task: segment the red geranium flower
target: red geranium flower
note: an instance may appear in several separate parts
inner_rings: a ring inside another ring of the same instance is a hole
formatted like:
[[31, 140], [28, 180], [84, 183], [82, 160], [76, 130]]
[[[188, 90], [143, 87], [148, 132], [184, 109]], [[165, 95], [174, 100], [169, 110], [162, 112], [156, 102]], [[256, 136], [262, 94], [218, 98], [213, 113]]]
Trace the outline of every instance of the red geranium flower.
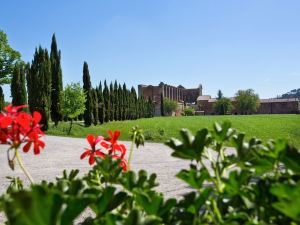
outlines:
[[[91, 134], [87, 135], [87, 139], [91, 147], [91, 149], [86, 149], [86, 151], [82, 154], [80, 158], [83, 159], [88, 156], [89, 156], [89, 163], [90, 165], [94, 164], [95, 160], [95, 157], [106, 158], [104, 157], [110, 156], [115, 159], [121, 159], [120, 165], [123, 169], [123, 171], [127, 171], [127, 162], [125, 158], [124, 157], [126, 153], [126, 149], [124, 145], [122, 144], [117, 143], [118, 138], [120, 135], [120, 131], [115, 131], [113, 134], [112, 130], [108, 131], [110, 138], [103, 139], [103, 137], [101, 136], [95, 137]], [[99, 147], [99, 149], [95, 148], [98, 143], [102, 146], [107, 150], [107, 153], [103, 152]]]
[[87, 156], [89, 156], [89, 163], [90, 165], [94, 164], [95, 160], [95, 156], [98, 157], [104, 158], [105, 156], [105, 154], [101, 152], [101, 150], [100, 149], [96, 149], [96, 145], [102, 141], [103, 139], [103, 137], [101, 136], [95, 136], [95, 137], [91, 134], [89, 134], [86, 138], [89, 143], [91, 147], [91, 149], [86, 148], [86, 151], [82, 154], [80, 158], [83, 159]]
[[36, 112], [33, 113], [33, 116], [25, 112], [20, 112], [20, 110], [27, 106], [16, 106], [8, 105], [0, 115], [0, 140], [1, 144], [7, 144], [11, 145], [11, 147], [16, 149], [19, 148], [22, 143], [26, 143], [23, 148], [23, 152], [28, 152], [33, 143], [34, 149], [34, 154], [40, 154], [40, 149], [45, 147], [44, 142], [40, 140], [41, 136], [45, 134], [41, 131], [39, 123], [41, 119], [40, 113]]
[[120, 158], [122, 158], [124, 157], [126, 153], [126, 149], [124, 145], [117, 142], [120, 135], [120, 131], [118, 130], [117, 129], [114, 133], [110, 130], [109, 129], [108, 133], [110, 137], [103, 139], [107, 142], [101, 142], [101, 145], [109, 151], [109, 155], [114, 155], [118, 154], [115, 152], [118, 151], [120, 152]]

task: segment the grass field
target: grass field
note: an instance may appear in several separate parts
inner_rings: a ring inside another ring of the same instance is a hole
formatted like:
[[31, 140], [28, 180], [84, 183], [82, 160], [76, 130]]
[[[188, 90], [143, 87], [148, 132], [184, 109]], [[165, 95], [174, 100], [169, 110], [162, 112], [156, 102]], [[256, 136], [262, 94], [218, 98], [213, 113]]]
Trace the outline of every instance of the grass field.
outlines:
[[[183, 117], [158, 117], [147, 119], [142, 119], [131, 121], [118, 121], [96, 126], [85, 127], [80, 123], [74, 123], [70, 136], [75, 137], [84, 137], [89, 133], [106, 136], [106, 131], [110, 129], [113, 130], [119, 129], [121, 132], [121, 140], [130, 140], [129, 131], [133, 126], [137, 125], [144, 130], [145, 137], [147, 141], [156, 142], [163, 142], [167, 140], [171, 137], [179, 137], [179, 130], [182, 128], [187, 128], [194, 132], [201, 128], [207, 127], [211, 129], [215, 121], [220, 122], [227, 120], [231, 121], [234, 128], [246, 133], [247, 137], [256, 137], [264, 140], [282, 138], [287, 140], [296, 147], [300, 148], [300, 115], [261, 115], [239, 116], [234, 115], [230, 116], [205, 116]], [[69, 125], [69, 123], [60, 123], [56, 129], [51, 125], [47, 134], [51, 135], [66, 136]]]

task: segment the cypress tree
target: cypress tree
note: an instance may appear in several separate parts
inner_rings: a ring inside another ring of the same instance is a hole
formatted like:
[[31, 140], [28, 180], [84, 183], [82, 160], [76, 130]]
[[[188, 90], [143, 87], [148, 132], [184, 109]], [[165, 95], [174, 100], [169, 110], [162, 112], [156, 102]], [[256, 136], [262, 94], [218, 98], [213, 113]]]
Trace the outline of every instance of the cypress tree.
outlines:
[[105, 79], [104, 84], [103, 94], [105, 109], [105, 115], [104, 120], [105, 122], [109, 122], [110, 118], [110, 111], [111, 113], [110, 106], [110, 99], [109, 90]]
[[164, 102], [163, 95], [161, 92], [161, 116], [165, 116], [164, 111]]
[[61, 62], [60, 64], [61, 58], [61, 53], [62, 52], [58, 51], [56, 39], [55, 35], [54, 33], [52, 37], [51, 50], [50, 56], [51, 64], [51, 71], [52, 81], [51, 102], [51, 117], [52, 121], [54, 121], [56, 127], [58, 123], [62, 118], [61, 111], [60, 103], [61, 104], [60, 94], [63, 89], [62, 79], [62, 75]]
[[123, 116], [123, 91], [120, 83], [118, 86], [118, 95], [119, 103], [118, 108], [119, 108], [118, 110], [119, 114], [118, 116], [119, 120], [122, 120]]
[[97, 87], [96, 89], [92, 89], [92, 95], [93, 105], [92, 103], [93, 107], [93, 124], [96, 126], [98, 123], [98, 102], [97, 91]]
[[32, 62], [31, 66], [27, 74], [27, 80], [28, 98], [29, 108], [31, 112], [37, 111], [41, 113], [42, 117], [41, 122], [42, 128], [44, 131], [48, 129], [48, 122], [50, 114], [51, 100], [51, 64], [48, 52], [46, 49], [39, 47], [35, 52], [34, 58]]
[[3, 90], [1, 86], [0, 87], [0, 109], [1, 111], [4, 107], [5, 103]]
[[122, 120], [126, 120], [128, 115], [128, 101], [127, 90], [126, 85], [127, 84], [123, 83], [122, 93], [123, 99], [123, 103], [122, 112], [123, 110]]
[[89, 126], [91, 125], [93, 121], [92, 120], [92, 90], [88, 65], [85, 61], [84, 63], [83, 68], [83, 88], [86, 94], [85, 111], [83, 116], [84, 120], [84, 124], [87, 126]]
[[102, 83], [100, 82], [98, 89], [98, 103], [99, 107], [98, 114], [99, 121], [102, 125], [104, 123], [105, 119], [105, 107], [102, 88]]
[[118, 85], [116, 80], [115, 79], [114, 88], [113, 86], [114, 98], [114, 120], [117, 120], [115, 121], [119, 120], [119, 105], [118, 90]]
[[112, 82], [111, 81], [109, 91], [110, 107], [110, 121], [113, 121], [114, 119], [115, 110], [114, 97], [114, 90]]
[[14, 106], [23, 105], [27, 104], [27, 97], [25, 85], [25, 66], [17, 63], [14, 68], [11, 84], [11, 89], [12, 103]]
[[132, 119], [137, 119], [137, 96], [136, 91], [134, 87], [131, 88], [131, 94], [130, 92], [131, 98], [131, 107]]

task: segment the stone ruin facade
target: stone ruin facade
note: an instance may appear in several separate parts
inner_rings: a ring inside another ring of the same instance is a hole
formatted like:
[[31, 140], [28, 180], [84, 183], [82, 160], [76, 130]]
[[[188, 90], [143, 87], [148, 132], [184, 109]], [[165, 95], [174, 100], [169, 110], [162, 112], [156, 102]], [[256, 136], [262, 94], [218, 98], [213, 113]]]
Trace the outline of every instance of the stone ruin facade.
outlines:
[[[176, 111], [176, 115], [180, 115], [186, 105], [193, 107], [198, 115], [215, 115], [214, 104], [217, 100], [216, 98], [213, 98], [209, 95], [203, 95], [202, 92], [203, 89], [201, 84], [196, 88], [187, 89], [180, 85], [176, 87], [171, 85], [165, 84], [162, 81], [158, 86], [148, 85], [138, 85], [138, 93], [140, 97], [142, 96], [147, 99], [150, 98], [154, 102], [155, 106], [155, 115], [160, 117], [161, 113], [161, 98], [168, 98], [172, 100], [177, 101], [178, 105], [178, 110]], [[285, 99], [260, 99], [260, 106], [256, 114], [289, 114], [300, 113], [299, 109], [300, 107], [298, 98], [287, 98]], [[239, 114], [235, 107], [236, 103], [235, 98], [230, 98], [234, 107], [231, 114]]]
[[192, 104], [196, 104], [197, 100], [198, 97], [202, 95], [202, 87], [201, 83], [197, 88], [186, 89], [181, 85], [177, 86], [177, 87], [165, 84], [162, 81], [158, 86], [148, 85], [138, 85], [138, 94], [140, 97], [142, 96], [147, 99], [149, 98], [154, 102], [155, 106], [155, 115], [157, 116], [161, 115], [161, 97], [170, 99], [178, 102], [179, 109], [178, 112], [179, 114], [180, 109], [184, 107], [184, 103]]
[[[256, 113], [257, 114], [294, 114], [299, 113], [299, 100], [296, 98], [286, 98], [284, 99], [260, 99], [260, 105]], [[214, 107], [214, 103], [218, 100], [215, 98], [211, 98], [211, 96], [207, 95], [203, 95], [198, 97], [197, 102], [197, 110], [201, 112], [205, 115], [215, 115]], [[230, 98], [233, 106], [233, 111], [232, 109], [231, 114], [239, 114], [239, 113], [236, 108], [236, 102], [235, 98]]]

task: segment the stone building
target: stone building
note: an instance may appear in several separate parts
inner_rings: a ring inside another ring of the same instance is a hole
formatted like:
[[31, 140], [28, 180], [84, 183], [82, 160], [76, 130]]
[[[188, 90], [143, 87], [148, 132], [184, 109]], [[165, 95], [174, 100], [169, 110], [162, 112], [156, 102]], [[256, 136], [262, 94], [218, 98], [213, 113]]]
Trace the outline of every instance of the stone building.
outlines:
[[164, 98], [169, 98], [169, 99], [177, 101], [179, 104], [183, 105], [183, 103], [196, 104], [198, 96], [202, 96], [202, 84], [201, 86], [200, 84], [198, 88], [187, 89], [185, 88], [181, 85], [177, 86], [177, 87], [165, 84], [162, 81], [158, 86], [148, 85], [138, 85], [138, 95], [140, 96], [144, 96], [145, 99], [151, 98], [152, 100], [155, 104], [155, 115], [161, 115], [161, 96]]
[[[284, 99], [260, 99], [260, 105], [258, 109], [257, 114], [291, 114], [298, 113], [299, 111], [299, 100], [296, 98], [288, 98]], [[215, 113], [213, 105], [218, 100], [215, 98], [211, 98], [211, 96], [207, 95], [201, 95], [203, 96], [199, 96], [197, 100], [197, 104], [198, 110], [203, 112], [203, 114], [208, 115], [214, 115]], [[234, 107], [231, 113], [232, 114], [238, 114], [238, 112], [235, 107], [236, 103], [236, 102], [235, 98], [230, 98]]]

